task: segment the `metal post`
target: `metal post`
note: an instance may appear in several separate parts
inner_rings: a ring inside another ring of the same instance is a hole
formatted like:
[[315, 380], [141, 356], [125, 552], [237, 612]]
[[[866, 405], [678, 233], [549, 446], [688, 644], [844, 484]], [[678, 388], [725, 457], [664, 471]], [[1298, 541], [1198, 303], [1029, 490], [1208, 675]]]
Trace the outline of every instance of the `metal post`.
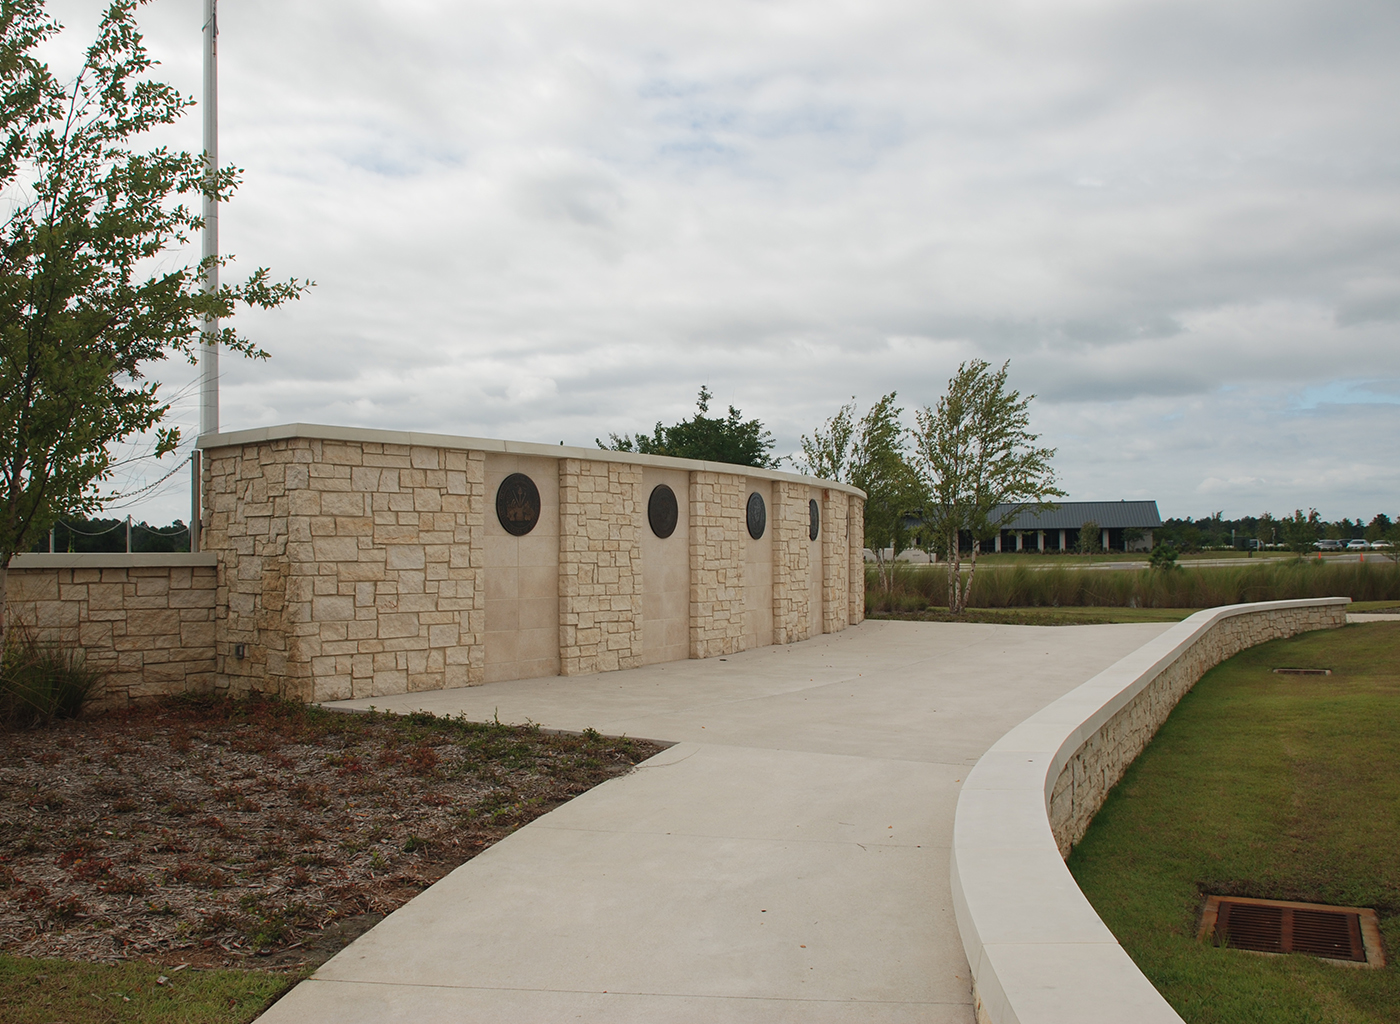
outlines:
[[132, 551], [132, 518], [129, 513], [126, 519], [126, 553], [130, 554]]
[[51, 554], [55, 552], [55, 527], [51, 527], [49, 534], [49, 545], [48, 549]]
[[202, 477], [202, 454], [198, 449], [191, 453], [191, 515], [189, 523], [190, 552], [194, 553], [200, 550], [202, 520], [201, 499]]
[[[210, 262], [205, 275], [203, 289], [208, 294], [216, 293], [219, 286], [217, 259], [219, 251], [218, 232], [218, 205], [214, 186], [218, 168], [217, 133], [217, 0], [204, 0], [203, 50], [204, 94], [203, 140], [206, 166], [206, 194], [203, 201], [203, 259]], [[200, 434], [218, 433], [219, 428], [218, 363], [218, 317], [210, 316], [203, 320], [199, 362], [201, 373]]]

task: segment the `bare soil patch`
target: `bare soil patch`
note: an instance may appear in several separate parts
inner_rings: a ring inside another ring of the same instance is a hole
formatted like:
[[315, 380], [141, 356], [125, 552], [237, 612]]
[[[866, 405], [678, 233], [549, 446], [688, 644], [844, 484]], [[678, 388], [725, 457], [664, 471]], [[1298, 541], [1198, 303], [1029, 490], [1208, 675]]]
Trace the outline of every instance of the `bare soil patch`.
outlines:
[[443, 875], [535, 817], [655, 754], [660, 745], [623, 738], [543, 734], [537, 727], [474, 723], [423, 715], [345, 714], [271, 698], [180, 698], [35, 731], [0, 735], [0, 948], [14, 955], [100, 962], [139, 960], [176, 967], [248, 967], [297, 973], [316, 965]]

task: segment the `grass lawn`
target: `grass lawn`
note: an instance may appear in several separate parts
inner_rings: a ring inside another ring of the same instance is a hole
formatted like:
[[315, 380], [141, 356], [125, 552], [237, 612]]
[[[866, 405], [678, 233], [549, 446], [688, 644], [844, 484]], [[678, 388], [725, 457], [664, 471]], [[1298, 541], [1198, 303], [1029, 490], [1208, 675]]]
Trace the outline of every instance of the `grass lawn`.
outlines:
[[241, 1024], [254, 1018], [299, 977], [244, 970], [188, 970], [176, 972], [140, 962], [111, 965], [15, 957], [0, 952], [0, 1004], [6, 1024], [127, 1024]]
[[911, 621], [972, 622], [1047, 626], [1180, 621], [1200, 609], [1150, 608], [1134, 608], [1103, 606], [1070, 607], [987, 608], [968, 608], [962, 616], [953, 616], [943, 608], [914, 612], [868, 613], [869, 618], [906, 620]]
[[[1400, 774], [1400, 623], [1375, 623], [1317, 632], [1252, 648], [1210, 671], [1183, 700], [1111, 794], [1068, 864], [1090, 901], [1143, 971], [1187, 1022], [1268, 1022], [1272, 1024], [1378, 1024], [1400, 1020]], [[1388, 964], [1379, 970], [1342, 967], [1301, 955], [1265, 956], [1196, 942], [1204, 894], [1237, 895], [1375, 908], [1380, 917]], [[1277, 676], [1274, 667], [1330, 668], [1332, 676]]]
[[1400, 613], [1400, 602], [1393, 600], [1382, 600], [1378, 601], [1354, 601], [1348, 607], [1348, 612], [1363, 613], [1380, 613], [1395, 614]]

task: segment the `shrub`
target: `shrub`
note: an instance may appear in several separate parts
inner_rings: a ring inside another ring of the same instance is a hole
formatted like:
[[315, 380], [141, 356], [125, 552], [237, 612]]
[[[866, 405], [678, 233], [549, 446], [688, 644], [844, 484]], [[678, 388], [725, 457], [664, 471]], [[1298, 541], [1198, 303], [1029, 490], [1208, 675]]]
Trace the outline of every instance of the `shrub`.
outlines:
[[46, 725], [55, 719], [76, 717], [90, 698], [96, 694], [106, 673], [86, 666], [82, 651], [53, 642], [38, 640], [29, 630], [11, 626], [0, 654], [0, 728], [25, 728]]

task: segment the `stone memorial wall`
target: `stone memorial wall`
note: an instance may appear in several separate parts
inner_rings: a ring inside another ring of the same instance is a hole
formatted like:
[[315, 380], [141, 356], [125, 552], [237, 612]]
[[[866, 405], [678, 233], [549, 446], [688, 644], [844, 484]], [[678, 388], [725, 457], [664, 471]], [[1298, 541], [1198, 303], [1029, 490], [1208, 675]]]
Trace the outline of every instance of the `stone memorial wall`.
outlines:
[[577, 675], [664, 661], [715, 656], [840, 630], [864, 617], [863, 494], [852, 487], [789, 473], [617, 452], [389, 431], [294, 425], [203, 437], [204, 551], [218, 554], [216, 676], [234, 692], [257, 689], [316, 701], [370, 696], [555, 674]]

